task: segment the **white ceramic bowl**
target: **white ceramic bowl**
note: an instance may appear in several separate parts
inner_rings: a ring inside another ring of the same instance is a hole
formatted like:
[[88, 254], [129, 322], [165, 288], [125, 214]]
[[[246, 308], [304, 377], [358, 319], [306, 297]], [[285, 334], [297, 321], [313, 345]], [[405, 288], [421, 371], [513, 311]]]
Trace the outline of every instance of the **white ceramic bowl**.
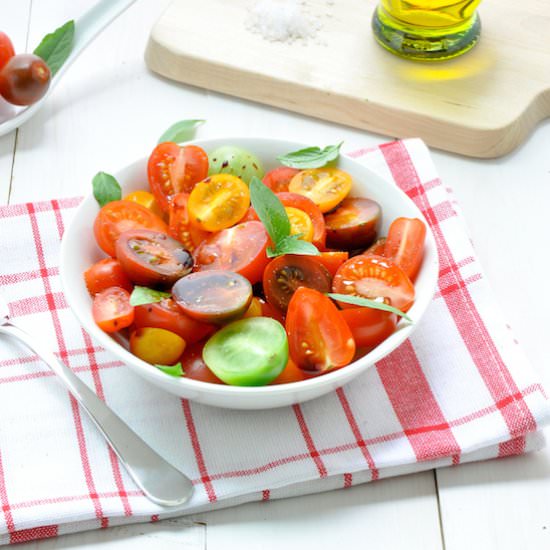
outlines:
[[[91, 265], [105, 256], [96, 244], [93, 235], [93, 223], [99, 208], [91, 193], [83, 200], [64, 236], [61, 249], [61, 276], [67, 301], [81, 323], [97, 342], [126, 364], [134, 372], [155, 385], [173, 394], [205, 404], [234, 409], [268, 409], [302, 402], [318, 397], [347, 383], [388, 354], [409, 337], [418, 324], [433, 297], [438, 275], [438, 262], [435, 242], [431, 230], [427, 232], [424, 261], [416, 282], [416, 300], [408, 314], [414, 320], [412, 324], [402, 323], [401, 328], [368, 354], [348, 366], [308, 380], [288, 384], [258, 387], [241, 387], [211, 384], [189, 379], [170, 377], [133, 355], [110, 336], [99, 329], [93, 320], [91, 309], [92, 301], [86, 289], [82, 274]], [[354, 183], [351, 195], [368, 197], [375, 200], [382, 206], [383, 218], [381, 234], [385, 234], [392, 220], [399, 216], [416, 217], [425, 220], [420, 211], [408, 197], [392, 183], [385, 181], [357, 162], [345, 157], [339, 157], [338, 166], [353, 176]], [[301, 143], [265, 138], [229, 138], [199, 140], [192, 142], [209, 151], [226, 144], [242, 147], [255, 153], [263, 162], [266, 170], [276, 167], [276, 156], [308, 146]], [[123, 196], [130, 192], [144, 187], [146, 180], [146, 157], [122, 169], [114, 174], [122, 186]]]

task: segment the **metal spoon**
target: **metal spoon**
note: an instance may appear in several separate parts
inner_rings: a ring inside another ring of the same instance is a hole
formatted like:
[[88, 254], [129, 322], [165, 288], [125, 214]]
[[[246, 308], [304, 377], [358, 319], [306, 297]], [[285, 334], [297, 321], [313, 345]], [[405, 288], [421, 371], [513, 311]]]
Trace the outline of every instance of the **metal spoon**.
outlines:
[[192, 495], [193, 487], [191, 480], [156, 453], [139, 437], [65, 365], [58, 360], [34, 335], [32, 336], [10, 321], [8, 306], [0, 295], [0, 332], [17, 338], [38, 355], [62, 381], [81, 406], [86, 411], [121, 461], [134, 481], [150, 500], [162, 506], [176, 506], [184, 504]]
[[132, 4], [136, 0], [101, 0], [75, 21], [75, 32], [73, 48], [69, 56], [53, 78], [46, 94], [37, 102], [19, 111], [3, 100], [0, 111], [0, 137], [16, 129], [33, 116], [40, 109], [55, 86], [72, 63], [96, 36], [109, 24]]

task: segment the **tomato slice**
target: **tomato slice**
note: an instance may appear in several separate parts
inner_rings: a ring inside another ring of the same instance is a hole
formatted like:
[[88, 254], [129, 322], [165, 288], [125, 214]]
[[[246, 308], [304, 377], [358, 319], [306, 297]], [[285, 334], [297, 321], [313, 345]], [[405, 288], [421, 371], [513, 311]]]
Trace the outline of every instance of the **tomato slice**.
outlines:
[[172, 142], [159, 143], [153, 151], [148, 161], [148, 179], [151, 190], [161, 208], [167, 212], [169, 207], [170, 198], [175, 194], [181, 192], [191, 192], [196, 183], [207, 177], [208, 171], [208, 156], [202, 148], [192, 145], [181, 146]]
[[349, 174], [336, 168], [328, 168], [324, 168], [310, 169], [301, 171], [293, 177], [289, 185], [289, 191], [303, 195], [311, 199], [319, 208], [324, 213], [328, 212], [338, 205], [350, 192], [352, 185], [352, 179]]
[[194, 254], [198, 271], [217, 270], [226, 270], [235, 272], [245, 277], [253, 284], [261, 280], [265, 268], [269, 261], [265, 251], [270, 241], [266, 231], [262, 223], [258, 221], [248, 221], [216, 233], [204, 241], [197, 249]]
[[172, 365], [176, 363], [182, 354], [186, 346], [185, 340], [178, 335], [167, 330], [159, 328], [146, 327], [140, 328], [133, 332], [130, 337], [130, 351], [139, 358], [151, 364], [168, 365]]
[[172, 198], [169, 208], [169, 234], [184, 245], [187, 250], [194, 251], [199, 244], [212, 234], [203, 230], [190, 223], [188, 208], [189, 193], [176, 193]]
[[288, 192], [290, 182], [295, 175], [301, 171], [292, 167], [281, 166], [267, 172], [262, 181], [268, 187], [275, 193]]
[[84, 277], [86, 286], [89, 292], [92, 296], [111, 287], [120, 287], [130, 292], [134, 287], [123, 269], [121, 264], [116, 259], [110, 258], [105, 258], [92, 265], [89, 269], [84, 272]]
[[279, 376], [269, 384], [276, 385], [290, 383], [304, 380], [307, 378], [303, 370], [297, 367], [297, 365], [290, 359], [289, 359], [286, 366]]
[[188, 204], [190, 221], [206, 231], [218, 231], [230, 227], [240, 221], [245, 215], [250, 205], [250, 195], [248, 187], [242, 180], [229, 174], [217, 174], [205, 179], [196, 185], [190, 194]]
[[186, 378], [214, 384], [224, 384], [207, 366], [203, 358], [203, 350], [205, 343], [203, 342], [199, 342], [194, 344], [187, 346], [183, 354], [180, 359], [185, 379]]
[[10, 39], [4, 32], [0, 32], [0, 69], [2, 69], [7, 63], [15, 54], [14, 48]]
[[289, 304], [286, 321], [286, 328], [288, 335], [290, 356], [297, 366], [306, 371], [320, 373], [349, 364], [353, 359], [356, 347], [351, 331], [338, 309], [330, 299], [316, 290], [304, 287], [300, 287], [293, 296]]
[[95, 295], [92, 306], [92, 312], [94, 320], [99, 327], [105, 332], [112, 333], [127, 327], [132, 324], [134, 317], [134, 309], [130, 304], [130, 293], [121, 287], [111, 287], [102, 291]]
[[385, 237], [381, 237], [376, 240], [369, 248], [362, 253], [364, 255], [371, 255], [384, 256], [384, 251], [385, 247], [386, 239]]
[[[333, 281], [333, 292], [358, 296], [374, 300], [381, 299], [398, 309], [405, 312], [414, 304], [415, 292], [413, 284], [401, 268], [388, 259], [380, 256], [372, 256], [359, 255], [345, 262], [338, 270]], [[350, 304], [341, 303], [341, 307], [354, 307]]]
[[193, 259], [190, 253], [177, 241], [166, 234], [144, 229], [138, 229], [124, 232], [116, 242], [116, 255], [124, 270], [134, 283], [146, 286], [170, 286], [179, 279], [191, 272], [193, 265]]
[[300, 235], [299, 238], [305, 241], [312, 242], [314, 230], [312, 221], [308, 214], [302, 210], [294, 207], [287, 206], [285, 208], [290, 224], [290, 235]]
[[321, 252], [320, 256], [315, 256], [315, 259], [321, 263], [329, 272], [333, 278], [338, 269], [345, 261], [349, 259], [349, 253], [346, 251], [327, 251], [325, 252]]
[[351, 250], [368, 247], [376, 238], [381, 216], [381, 209], [379, 204], [373, 200], [362, 198], [345, 198], [336, 210], [325, 216], [325, 220], [327, 231], [327, 246], [339, 249]]
[[181, 309], [189, 316], [200, 321], [221, 323], [243, 316], [250, 304], [252, 299], [252, 287], [249, 281], [240, 275], [229, 271], [217, 271], [213, 270], [193, 273], [177, 281], [172, 290], [173, 298]]
[[121, 233], [132, 229], [145, 228], [165, 233], [169, 232], [166, 224], [149, 210], [141, 205], [134, 202], [123, 200], [109, 202], [101, 208], [94, 222], [94, 232], [97, 243], [104, 252], [113, 257], [115, 256], [115, 243]]
[[299, 287], [309, 287], [325, 293], [330, 291], [331, 283], [331, 276], [326, 268], [312, 256], [298, 255], [285, 255], [274, 258], [266, 267], [263, 279], [263, 288], [267, 301], [273, 306], [282, 311], [286, 311], [293, 295]]
[[402, 268], [412, 281], [417, 275], [421, 265], [424, 253], [424, 244], [426, 233], [426, 226], [420, 219], [398, 218], [390, 225], [384, 251], [384, 256], [392, 259], [392, 261]]
[[367, 307], [341, 309], [341, 314], [348, 325], [352, 333], [357, 347], [371, 349], [377, 346], [395, 331], [396, 326], [398, 319], [396, 315], [392, 313]]
[[152, 211], [156, 215], [162, 218], [164, 214], [162, 210], [156, 200], [153, 194], [147, 191], [143, 190], [139, 190], [130, 193], [124, 197], [124, 200], [135, 202], [139, 204]]

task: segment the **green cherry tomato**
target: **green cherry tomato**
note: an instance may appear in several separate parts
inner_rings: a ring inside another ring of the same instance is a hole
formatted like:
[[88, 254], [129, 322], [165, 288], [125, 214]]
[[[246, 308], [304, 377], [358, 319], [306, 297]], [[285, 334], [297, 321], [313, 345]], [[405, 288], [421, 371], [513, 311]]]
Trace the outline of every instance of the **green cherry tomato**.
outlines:
[[264, 317], [252, 317], [233, 322], [214, 334], [207, 342], [203, 351], [203, 358], [206, 364], [215, 375], [227, 384], [239, 386], [261, 386], [267, 384], [276, 378], [284, 369], [288, 360], [288, 341], [284, 327], [278, 322], [273, 319]]
[[264, 175], [264, 170], [261, 162], [257, 157], [247, 150], [233, 146], [223, 146], [209, 153], [209, 175], [224, 173], [231, 174], [240, 178], [248, 185], [253, 176], [257, 176], [261, 180]]

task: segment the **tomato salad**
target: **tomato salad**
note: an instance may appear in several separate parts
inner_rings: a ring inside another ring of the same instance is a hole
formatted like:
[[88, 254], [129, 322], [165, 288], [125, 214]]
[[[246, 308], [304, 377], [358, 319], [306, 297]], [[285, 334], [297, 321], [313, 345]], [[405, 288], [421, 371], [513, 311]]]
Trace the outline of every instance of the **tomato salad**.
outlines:
[[94, 222], [95, 241], [108, 257], [91, 266], [83, 275], [93, 301], [93, 317], [98, 326], [107, 333], [121, 332], [134, 355], [172, 376], [183, 376], [208, 383], [250, 386], [296, 382], [344, 367], [373, 349], [394, 332], [399, 321], [415, 301], [414, 281], [422, 262], [426, 227], [420, 219], [398, 218], [392, 222], [385, 238], [379, 235], [383, 210], [373, 199], [351, 196], [352, 176], [335, 166], [339, 146], [305, 149], [278, 158], [282, 165], [265, 173], [260, 160], [251, 152], [228, 145], [208, 153], [198, 146], [163, 142], [154, 149], [147, 164], [148, 187], [121, 198], [119, 186], [112, 176], [100, 172], [94, 179], [94, 193], [101, 207]]

